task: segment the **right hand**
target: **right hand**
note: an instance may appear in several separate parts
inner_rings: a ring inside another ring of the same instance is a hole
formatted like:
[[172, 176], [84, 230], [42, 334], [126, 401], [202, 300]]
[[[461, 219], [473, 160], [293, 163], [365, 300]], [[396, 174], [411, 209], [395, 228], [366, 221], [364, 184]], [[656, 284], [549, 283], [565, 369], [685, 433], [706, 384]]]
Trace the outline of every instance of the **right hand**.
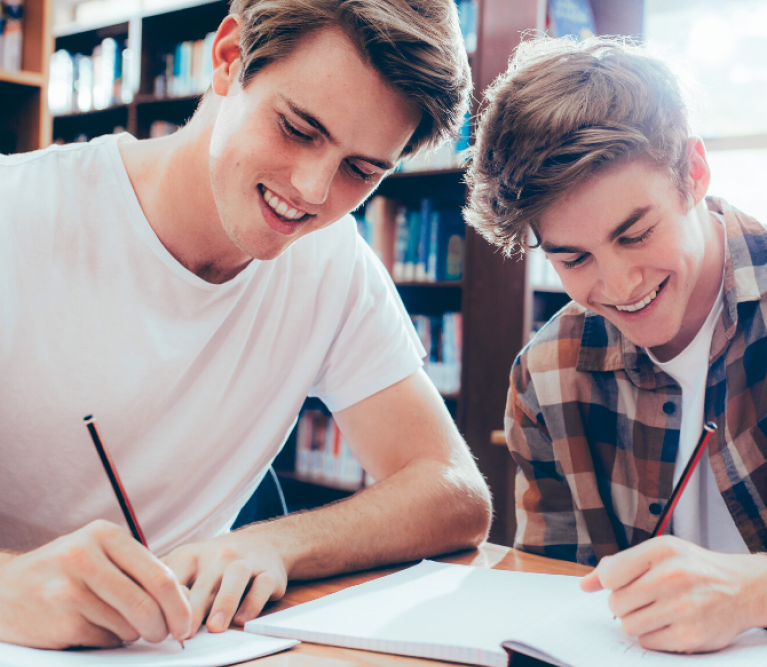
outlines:
[[58, 649], [77, 646], [98, 647], [117, 647], [124, 641], [134, 641], [141, 637], [150, 642], [160, 642], [170, 634], [178, 640], [187, 638], [191, 630], [192, 614], [187, 594], [171, 570], [131, 536], [125, 529], [103, 520], [97, 520], [70, 534], [61, 537], [33, 551], [0, 562], [0, 641], [38, 648]]

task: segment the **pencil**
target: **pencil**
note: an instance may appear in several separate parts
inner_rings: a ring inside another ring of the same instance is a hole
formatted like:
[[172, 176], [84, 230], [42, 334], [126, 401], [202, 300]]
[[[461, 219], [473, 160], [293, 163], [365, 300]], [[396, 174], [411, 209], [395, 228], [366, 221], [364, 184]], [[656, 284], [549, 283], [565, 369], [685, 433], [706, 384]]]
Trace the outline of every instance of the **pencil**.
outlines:
[[711, 436], [717, 429], [717, 425], [711, 421], [704, 424], [704, 428], [699, 441], [694, 450], [676, 486], [673, 490], [669, 500], [660, 516], [658, 521], [650, 537], [654, 537], [658, 535], [662, 534], [678, 502], [702, 455]]
[[[84, 419], [92, 440], [95, 446], [121, 508], [126, 521], [134, 538], [142, 544], [145, 548], [149, 549], [147, 542], [121, 481], [118, 473], [109, 453], [100, 436], [98, 428], [92, 415], [88, 415]], [[181, 647], [185, 648], [183, 641], [179, 640]]]

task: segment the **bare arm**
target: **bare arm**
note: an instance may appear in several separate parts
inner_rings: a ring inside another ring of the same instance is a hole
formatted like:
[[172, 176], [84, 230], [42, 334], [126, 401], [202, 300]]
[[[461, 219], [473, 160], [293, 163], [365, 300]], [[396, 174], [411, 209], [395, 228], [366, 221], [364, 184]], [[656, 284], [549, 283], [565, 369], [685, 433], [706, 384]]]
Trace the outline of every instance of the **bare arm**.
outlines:
[[[405, 380], [334, 415], [353, 452], [378, 483], [351, 498], [320, 509], [254, 525], [214, 540], [177, 549], [166, 560], [184, 584], [190, 585], [195, 622], [201, 622], [210, 609], [208, 628], [215, 631], [227, 628], [239, 605], [236, 622], [243, 622], [258, 615], [267, 600], [282, 597], [288, 579], [316, 578], [387, 563], [406, 561], [477, 545], [486, 537], [491, 517], [490, 494], [438, 393], [421, 370]], [[250, 589], [240, 605], [240, 599], [250, 584]]]

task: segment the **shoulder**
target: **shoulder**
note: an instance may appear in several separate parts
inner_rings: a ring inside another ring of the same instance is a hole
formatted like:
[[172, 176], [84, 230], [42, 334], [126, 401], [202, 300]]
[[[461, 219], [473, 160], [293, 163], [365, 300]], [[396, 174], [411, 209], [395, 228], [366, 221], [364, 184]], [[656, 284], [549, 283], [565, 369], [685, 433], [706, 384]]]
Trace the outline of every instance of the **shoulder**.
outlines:
[[518, 356], [514, 365], [524, 366], [528, 373], [538, 373], [576, 366], [580, 352], [586, 317], [589, 312], [582, 306], [572, 301], [566, 305], [543, 326]]

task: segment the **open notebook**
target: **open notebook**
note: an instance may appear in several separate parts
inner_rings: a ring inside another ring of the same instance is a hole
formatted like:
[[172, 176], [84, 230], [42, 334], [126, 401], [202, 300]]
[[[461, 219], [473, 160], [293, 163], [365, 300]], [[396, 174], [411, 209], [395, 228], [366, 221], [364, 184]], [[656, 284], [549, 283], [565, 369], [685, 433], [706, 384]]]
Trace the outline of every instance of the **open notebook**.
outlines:
[[561, 666], [590, 667], [597, 665], [671, 666], [693, 663], [702, 667], [767, 666], [767, 633], [759, 629], [742, 634], [731, 646], [717, 653], [689, 656], [646, 651], [621, 631], [620, 622], [613, 619], [606, 602], [607, 592], [588, 594], [581, 591], [577, 577], [511, 572], [424, 561], [413, 567], [247, 623], [246, 631], [351, 648], [480, 665], [505, 667], [508, 659], [500, 644], [509, 640], [516, 650]]
[[9, 644], [0, 643], [0, 664], [4, 667], [190, 667], [218, 667], [242, 662], [290, 648], [298, 642], [252, 635], [242, 632], [231, 630], [220, 633], [209, 633], [203, 629], [196, 636], [185, 641], [186, 648], [182, 649], [179, 643], [171, 638], [155, 644], [140, 640], [116, 649], [76, 650], [61, 651], [32, 649]]

